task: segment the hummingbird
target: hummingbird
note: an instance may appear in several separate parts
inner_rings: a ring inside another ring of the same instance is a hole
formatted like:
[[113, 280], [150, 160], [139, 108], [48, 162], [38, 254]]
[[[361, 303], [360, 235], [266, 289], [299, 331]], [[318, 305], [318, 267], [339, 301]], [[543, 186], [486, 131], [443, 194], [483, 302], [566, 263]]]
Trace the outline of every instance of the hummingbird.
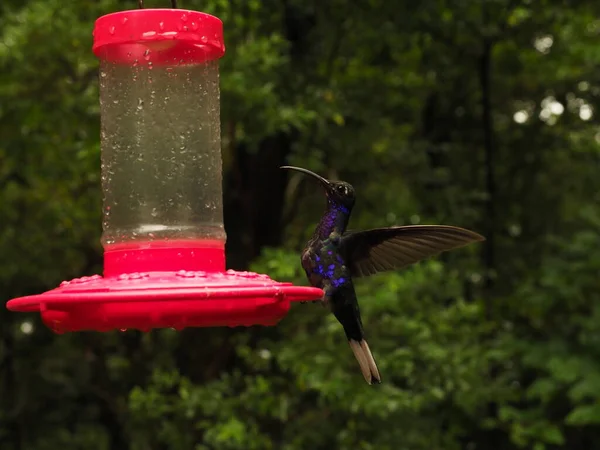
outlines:
[[326, 209], [301, 255], [301, 264], [311, 285], [325, 291], [321, 302], [329, 308], [343, 328], [347, 339], [368, 385], [381, 383], [381, 375], [365, 337], [358, 301], [353, 282], [354, 278], [369, 276], [381, 272], [402, 268], [442, 252], [462, 247], [474, 242], [485, 240], [483, 236], [463, 228], [453, 226], [433, 225], [396, 226], [358, 231], [346, 231], [356, 197], [354, 187], [347, 182], [328, 180], [315, 173], [303, 168], [283, 165], [281, 169], [293, 170], [309, 175], [319, 181], [324, 188], [327, 201]]

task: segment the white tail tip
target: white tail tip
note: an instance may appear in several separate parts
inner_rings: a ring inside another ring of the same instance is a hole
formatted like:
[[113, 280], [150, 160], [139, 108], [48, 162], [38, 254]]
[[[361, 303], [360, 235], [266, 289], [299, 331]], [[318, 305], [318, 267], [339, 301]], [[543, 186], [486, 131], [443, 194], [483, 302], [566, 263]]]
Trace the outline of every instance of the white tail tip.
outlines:
[[367, 383], [370, 385], [374, 383], [377, 384], [381, 383], [381, 378], [376, 364], [367, 342], [364, 339], [359, 342], [354, 340], [349, 340], [349, 344], [360, 366], [363, 375]]

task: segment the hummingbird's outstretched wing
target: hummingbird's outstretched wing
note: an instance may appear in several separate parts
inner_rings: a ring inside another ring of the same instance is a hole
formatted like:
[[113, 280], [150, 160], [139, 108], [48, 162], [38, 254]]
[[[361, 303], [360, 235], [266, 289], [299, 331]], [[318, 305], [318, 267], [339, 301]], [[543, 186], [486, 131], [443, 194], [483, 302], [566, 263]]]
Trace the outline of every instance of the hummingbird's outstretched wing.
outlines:
[[459, 227], [438, 225], [414, 225], [374, 229], [347, 233], [343, 235], [340, 244], [340, 251], [349, 267], [351, 274], [355, 277], [368, 276], [377, 273], [401, 268], [445, 251], [461, 247], [473, 242], [486, 240], [483, 236], [471, 231]]

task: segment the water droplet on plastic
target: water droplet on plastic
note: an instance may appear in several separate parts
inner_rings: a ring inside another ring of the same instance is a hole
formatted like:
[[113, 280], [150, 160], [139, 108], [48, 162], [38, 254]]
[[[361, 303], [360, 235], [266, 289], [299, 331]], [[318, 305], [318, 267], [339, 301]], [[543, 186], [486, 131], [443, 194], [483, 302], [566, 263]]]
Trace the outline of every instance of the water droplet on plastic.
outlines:
[[198, 26], [196, 22], [193, 22], [191, 23], [193, 30], [197, 30], [198, 28]]
[[106, 72], [101, 71], [100, 74], [101, 78], [105, 78], [107, 76]]
[[205, 44], [206, 42], [207, 44], [208, 40], [207, 36], [201, 36], [200, 41]]
[[146, 49], [144, 53], [144, 58], [147, 60], [151, 59], [150, 58], [150, 50], [148, 49]]
[[142, 99], [138, 99], [138, 101], [137, 110], [141, 111], [143, 108], [143, 101]]
[[125, 328], [121, 328], [120, 330], [121, 332], [125, 332], [128, 330]]
[[151, 216], [153, 217], [157, 217], [158, 216], [158, 212], [156, 208], [153, 208], [151, 212]]
[[115, 105], [119, 103], [119, 101], [115, 99], [114, 101], [113, 99], [113, 104], [115, 104]]
[[186, 14], [184, 14], [181, 16], [181, 20], [184, 22], [186, 22], [188, 18]]
[[189, 30], [187, 26], [183, 26], [183, 31], [187, 32]]
[[148, 63], [148, 68], [151, 69], [153, 68], [153, 64], [150, 60]]
[[115, 28], [113, 25], [111, 28], [110, 26], [109, 33], [112, 35], [116, 34], [115, 33]]
[[159, 24], [160, 31], [161, 30], [165, 29], [164, 28], [164, 22], [161, 21]]
[[124, 25], [127, 23], [128, 19], [127, 17], [123, 17], [122, 22], [123, 26]]

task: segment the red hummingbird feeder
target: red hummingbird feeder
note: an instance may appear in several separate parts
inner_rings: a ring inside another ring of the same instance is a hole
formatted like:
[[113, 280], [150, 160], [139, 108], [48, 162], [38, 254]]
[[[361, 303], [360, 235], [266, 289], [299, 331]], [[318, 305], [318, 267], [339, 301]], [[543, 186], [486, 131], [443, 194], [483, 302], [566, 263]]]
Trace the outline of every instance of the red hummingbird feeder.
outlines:
[[225, 55], [222, 20], [204, 13], [179, 9], [138, 9], [101, 16], [95, 23], [93, 51], [100, 61], [101, 141], [102, 162], [104, 276], [96, 275], [65, 281], [58, 287], [42, 294], [16, 298], [7, 303], [8, 310], [25, 312], [39, 311], [45, 324], [57, 333], [87, 330], [140, 329], [227, 326], [274, 325], [286, 315], [292, 301], [318, 300], [324, 292], [320, 289], [277, 282], [262, 274], [225, 270], [225, 234], [222, 215], [222, 178], [218, 59]]

